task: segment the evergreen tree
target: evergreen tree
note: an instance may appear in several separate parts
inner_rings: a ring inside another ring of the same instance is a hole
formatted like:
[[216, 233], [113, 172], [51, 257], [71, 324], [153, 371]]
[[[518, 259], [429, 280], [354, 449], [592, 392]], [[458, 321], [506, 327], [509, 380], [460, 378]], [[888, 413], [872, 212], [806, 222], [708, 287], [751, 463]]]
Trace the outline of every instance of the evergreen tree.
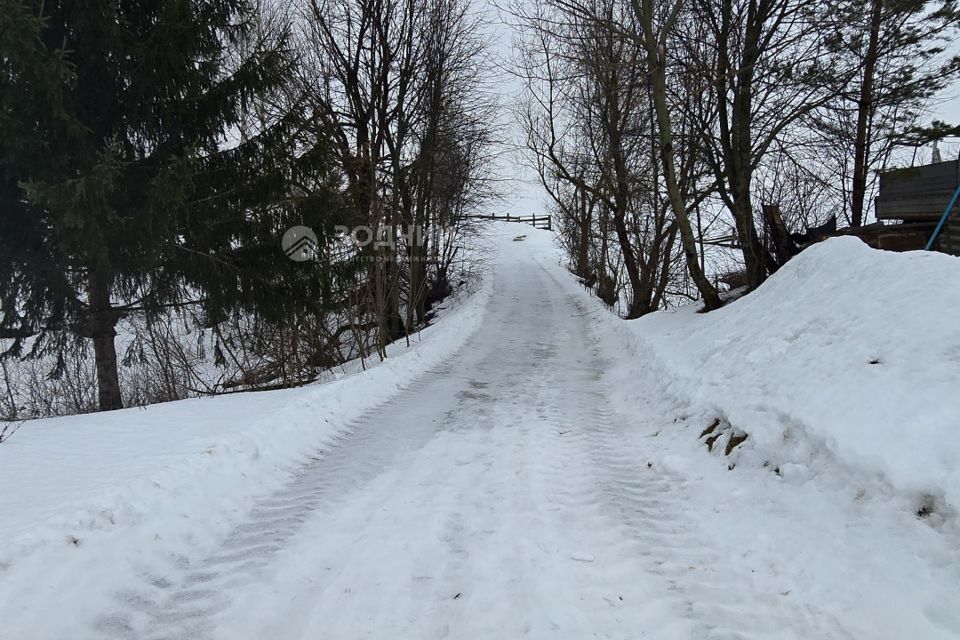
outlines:
[[0, 336], [14, 339], [8, 354], [21, 354], [29, 337], [33, 353], [64, 346], [63, 335], [92, 340], [102, 410], [122, 407], [115, 342], [117, 321], [130, 312], [155, 312], [188, 299], [203, 299], [212, 322], [233, 308], [255, 308], [282, 315], [286, 300], [310, 300], [322, 284], [309, 265], [295, 269], [282, 256], [277, 239], [285, 227], [323, 213], [336, 186], [336, 177], [324, 163], [322, 142], [294, 154], [300, 122], [294, 101], [285, 113], [262, 119], [255, 135], [240, 137], [238, 128], [254, 104], [266, 104], [281, 93], [293, 65], [284, 28], [268, 37], [251, 36], [258, 15], [246, 0], [0, 0], [0, 291]]

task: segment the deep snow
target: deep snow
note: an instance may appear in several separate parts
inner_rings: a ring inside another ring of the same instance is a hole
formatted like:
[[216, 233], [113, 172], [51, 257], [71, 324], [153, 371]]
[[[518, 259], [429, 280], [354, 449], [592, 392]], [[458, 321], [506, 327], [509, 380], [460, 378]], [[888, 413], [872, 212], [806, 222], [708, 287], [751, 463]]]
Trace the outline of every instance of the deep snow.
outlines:
[[[20, 640], [72, 638], [679, 638], [960, 638], [960, 540], [956, 518], [958, 444], [950, 437], [957, 417], [960, 347], [949, 326], [959, 307], [956, 258], [875, 252], [845, 238], [809, 249], [758, 291], [710, 315], [691, 307], [626, 323], [608, 312], [564, 271], [550, 234], [512, 225], [495, 225], [491, 232], [497, 254], [477, 294], [454, 303], [418, 344], [370, 370], [306, 389], [188, 401], [123, 412], [31, 422], [0, 449], [0, 638]], [[721, 437], [710, 454], [699, 434], [719, 418]], [[727, 456], [722, 452], [731, 432], [750, 436]], [[915, 516], [924, 503], [933, 514]]]
[[960, 504], [960, 285], [960, 258], [929, 252], [892, 253], [873, 250], [855, 238], [841, 237], [816, 245], [793, 261], [759, 290], [710, 315], [692, 313], [694, 306], [672, 313], [658, 313], [631, 324], [631, 333], [670, 375], [672, 391], [749, 432], [758, 448], [782, 468], [792, 464], [789, 475], [809, 473], [817, 457], [832, 456], [863, 472], [876, 474], [919, 502], [928, 494], [947, 507]]

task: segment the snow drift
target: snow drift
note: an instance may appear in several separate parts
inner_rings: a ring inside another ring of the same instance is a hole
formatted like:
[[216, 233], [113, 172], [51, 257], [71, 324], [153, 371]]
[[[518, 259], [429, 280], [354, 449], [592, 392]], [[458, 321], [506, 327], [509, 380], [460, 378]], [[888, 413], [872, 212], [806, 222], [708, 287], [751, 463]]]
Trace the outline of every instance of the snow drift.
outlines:
[[[757, 449], [769, 452], [785, 448], [786, 463], [804, 464], [821, 450], [862, 470], [879, 474], [900, 490], [957, 504], [960, 499], [960, 336], [960, 260], [943, 254], [922, 252], [898, 253], [875, 251], [854, 238], [837, 238], [812, 247], [793, 260], [757, 291], [708, 316], [684, 311], [654, 315], [633, 324], [634, 333], [673, 375], [670, 390], [712, 410], [751, 436]], [[789, 443], [792, 432], [804, 433], [806, 443]]]

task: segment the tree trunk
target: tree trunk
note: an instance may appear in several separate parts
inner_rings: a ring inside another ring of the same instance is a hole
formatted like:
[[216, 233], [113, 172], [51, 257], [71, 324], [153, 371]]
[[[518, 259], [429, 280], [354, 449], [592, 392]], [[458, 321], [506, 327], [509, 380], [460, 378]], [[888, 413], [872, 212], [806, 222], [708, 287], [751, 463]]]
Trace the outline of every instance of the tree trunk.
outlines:
[[[643, 289], [643, 285], [638, 258], [632, 243], [626, 221], [626, 216], [629, 205], [629, 184], [630, 178], [621, 147], [621, 133], [619, 129], [619, 114], [613, 114], [608, 110], [606, 117], [606, 125], [609, 144], [614, 166], [613, 191], [614, 216], [613, 217], [614, 227], [623, 258], [623, 262], [630, 285], [631, 295], [626, 319], [635, 319], [649, 312], [643, 303], [648, 297]], [[610, 93], [616, 97], [617, 92], [614, 88]], [[611, 98], [610, 103], [616, 103]]]
[[[732, 169], [731, 178], [733, 213], [744, 260], [750, 290], [754, 290], [762, 284], [767, 275], [764, 253], [757, 231], [751, 199], [752, 195], [753, 152], [751, 131], [752, 123], [752, 69], [740, 69], [737, 73], [738, 81], [734, 91], [731, 126], [732, 143], [728, 161]], [[758, 55], [744, 56], [750, 60], [758, 59]], [[752, 47], [756, 47], [757, 43], [751, 39]]]
[[690, 276], [698, 290], [708, 311], [720, 308], [723, 304], [718, 292], [701, 268], [696, 241], [677, 179], [676, 167], [673, 155], [673, 145], [672, 128], [666, 98], [666, 52], [659, 48], [656, 35], [653, 30], [653, 13], [652, 2], [646, 0], [638, 12], [642, 24], [643, 36], [652, 86], [652, 96], [656, 118], [661, 162], [671, 208], [679, 229], [682, 247]]
[[742, 251], [749, 289], [754, 290], [763, 283], [767, 275], [767, 266], [765, 258], [765, 252], [759, 238], [753, 216], [753, 211], [748, 186], [745, 194], [735, 195], [733, 214], [735, 219], [738, 236]]
[[93, 342], [98, 385], [99, 410], [105, 411], [123, 408], [118, 369], [117, 354], [115, 344], [116, 332], [115, 328], [120, 316], [110, 303], [110, 278], [102, 273], [93, 272], [89, 279], [89, 296], [90, 308], [85, 333]]
[[592, 204], [588, 202], [588, 194], [581, 190], [578, 198], [579, 218], [579, 226], [576, 249], [576, 265], [575, 270], [577, 275], [585, 278], [590, 276], [591, 269], [589, 262], [590, 234], [592, 226]]
[[873, 100], [873, 85], [879, 45], [879, 35], [882, 19], [883, 0], [873, 0], [871, 6], [871, 18], [868, 45], [864, 60], [863, 75], [857, 106], [857, 121], [854, 147], [855, 155], [852, 182], [851, 205], [851, 227], [861, 227], [864, 220], [864, 206], [869, 160], [869, 124]]
[[426, 317], [429, 291], [428, 287], [427, 266], [426, 262], [428, 253], [426, 242], [426, 236], [420, 237], [419, 231], [422, 227], [418, 225], [409, 232], [415, 235], [414, 245], [409, 254], [409, 289], [408, 316], [406, 330], [408, 334], [414, 331], [414, 320], [419, 324], [423, 323]]
[[679, 229], [678, 223], [674, 221], [669, 228], [666, 242], [666, 246], [662, 256], [662, 263], [656, 288], [651, 306], [655, 309], [659, 308], [661, 304], [669, 282], [671, 257], [674, 245]]
[[608, 241], [609, 225], [609, 211], [605, 205], [601, 205], [599, 226], [601, 230], [600, 236], [601, 242], [599, 264], [597, 268], [597, 295], [607, 306], [612, 307], [616, 304], [618, 294], [616, 280], [610, 275], [609, 264], [609, 245]]
[[614, 226], [623, 257], [624, 265], [627, 272], [631, 288], [631, 298], [626, 317], [628, 319], [634, 319], [643, 315], [644, 311], [640, 306], [643, 296], [641, 285], [641, 278], [638, 263], [632, 247], [625, 219], [626, 207], [625, 203], [617, 203], [617, 210], [614, 215]]
[[399, 268], [396, 262], [396, 254], [391, 250], [388, 254], [379, 254], [383, 260], [378, 266], [377, 300], [379, 319], [379, 344], [381, 357], [385, 357], [385, 346], [406, 336], [405, 321], [400, 309], [399, 298]]

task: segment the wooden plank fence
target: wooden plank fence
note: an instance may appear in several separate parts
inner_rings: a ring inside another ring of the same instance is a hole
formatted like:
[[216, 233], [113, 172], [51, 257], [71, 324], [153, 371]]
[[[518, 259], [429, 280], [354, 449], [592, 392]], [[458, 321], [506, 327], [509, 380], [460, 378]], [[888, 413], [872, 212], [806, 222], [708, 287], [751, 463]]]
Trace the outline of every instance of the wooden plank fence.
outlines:
[[552, 220], [550, 215], [536, 216], [538, 215], [522, 216], [507, 215], [475, 215], [470, 217], [476, 219], [501, 221], [508, 222], [515, 222], [529, 224], [536, 228], [546, 230], [552, 230]]

